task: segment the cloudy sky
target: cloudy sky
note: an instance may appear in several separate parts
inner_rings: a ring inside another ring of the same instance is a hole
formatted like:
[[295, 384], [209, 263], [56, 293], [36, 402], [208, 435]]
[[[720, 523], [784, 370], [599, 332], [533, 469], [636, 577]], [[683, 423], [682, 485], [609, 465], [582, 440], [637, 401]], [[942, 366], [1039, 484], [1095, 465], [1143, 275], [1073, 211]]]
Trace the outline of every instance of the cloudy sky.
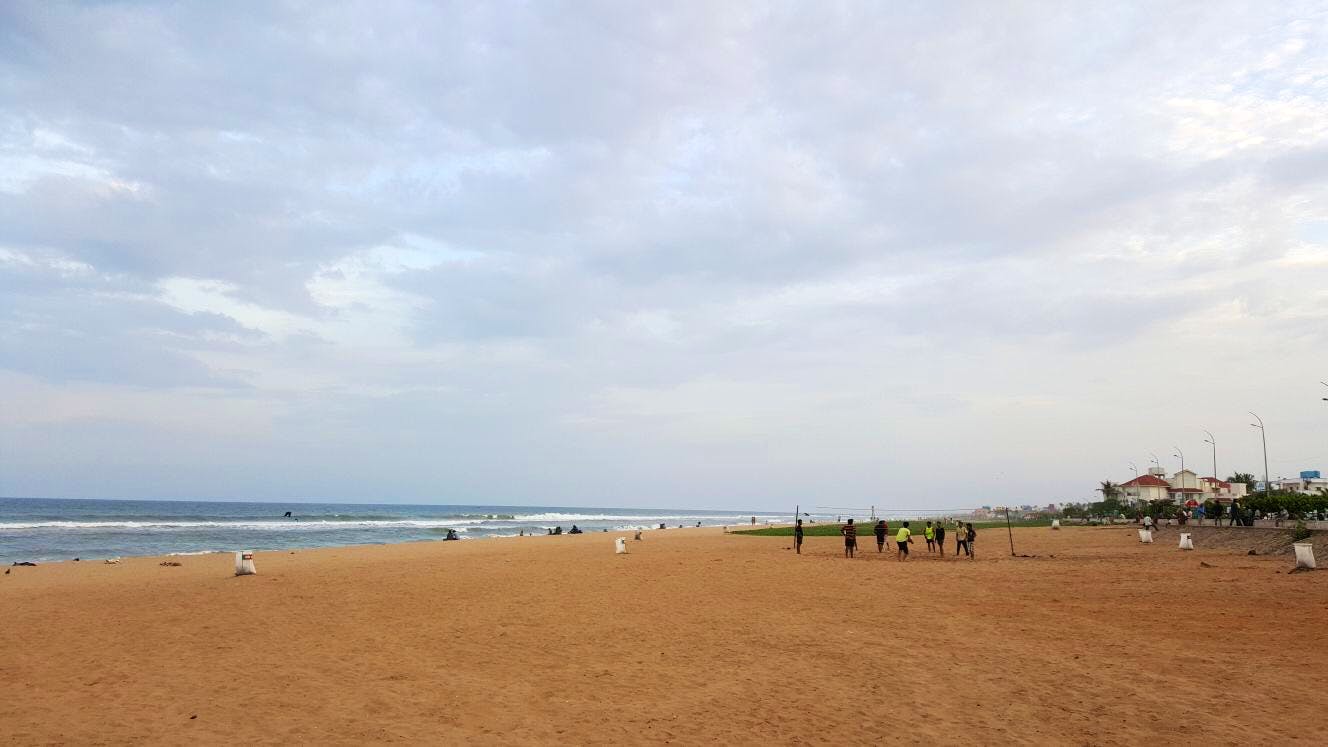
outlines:
[[0, 495], [262, 499], [759, 508], [801, 505], [943, 507], [1088, 498], [1100, 479], [1126, 480], [1155, 453], [1167, 468], [1212, 465], [1202, 428], [1216, 433], [1220, 473], [1263, 470], [1251, 409], [1267, 422], [1272, 475], [1328, 466], [1328, 245], [1328, 6], [1322, 3], [407, 3], [0, 3]]

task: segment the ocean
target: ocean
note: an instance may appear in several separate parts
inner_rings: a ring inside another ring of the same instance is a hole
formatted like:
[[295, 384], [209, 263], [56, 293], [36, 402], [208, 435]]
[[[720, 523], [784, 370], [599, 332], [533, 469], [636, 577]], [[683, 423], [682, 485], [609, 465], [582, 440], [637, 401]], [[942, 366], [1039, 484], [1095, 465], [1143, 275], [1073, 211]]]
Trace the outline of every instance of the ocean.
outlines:
[[762, 513], [668, 509], [581, 508], [548, 506], [432, 505], [115, 500], [0, 498], [0, 566], [23, 561], [37, 562], [173, 554], [200, 554], [241, 550], [279, 550], [334, 546], [440, 540], [453, 528], [462, 540], [544, 533], [560, 525], [565, 533], [574, 525], [587, 532], [598, 532], [684, 526], [750, 525], [754, 515], [758, 524], [791, 520], [791, 515]]

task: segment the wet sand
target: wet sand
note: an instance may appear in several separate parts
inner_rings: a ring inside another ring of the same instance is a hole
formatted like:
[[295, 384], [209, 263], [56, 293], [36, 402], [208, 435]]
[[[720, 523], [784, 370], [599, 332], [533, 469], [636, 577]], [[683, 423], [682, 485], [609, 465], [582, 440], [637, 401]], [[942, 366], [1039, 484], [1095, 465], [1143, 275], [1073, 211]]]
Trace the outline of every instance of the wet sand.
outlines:
[[257, 553], [258, 576], [233, 578], [231, 556], [174, 557], [182, 567], [160, 567], [160, 559], [127, 559], [119, 565], [68, 563], [16, 569], [0, 579], [0, 744], [480, 742], [485, 743], [861, 743], [897, 740], [1069, 744], [1328, 742], [1328, 697], [1321, 680], [1328, 663], [1328, 572], [1289, 574], [1291, 559], [1218, 550], [1177, 551], [1174, 530], [1145, 547], [1129, 527], [1014, 530], [1017, 551], [1039, 557], [1011, 559], [1004, 531], [983, 531], [976, 562], [928, 557], [920, 537], [911, 562], [899, 565], [864, 536], [862, 557], [846, 562], [838, 538], [812, 538], [797, 558], [788, 539], [735, 536], [704, 528], [647, 532], [626, 557], [612, 554], [612, 539], [622, 533]]

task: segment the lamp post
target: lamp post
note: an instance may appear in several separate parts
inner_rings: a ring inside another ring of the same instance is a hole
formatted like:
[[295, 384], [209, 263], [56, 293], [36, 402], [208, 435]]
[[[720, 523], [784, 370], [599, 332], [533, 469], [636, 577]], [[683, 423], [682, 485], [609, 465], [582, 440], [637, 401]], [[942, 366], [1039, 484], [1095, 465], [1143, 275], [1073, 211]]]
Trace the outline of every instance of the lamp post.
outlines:
[[1141, 486], [1139, 473], [1136, 465], [1130, 461], [1129, 465], [1135, 474], [1136, 494], [1135, 502], [1137, 502], [1141, 495]]
[[1212, 475], [1215, 482], [1219, 480], [1218, 476], [1216, 458], [1216, 443], [1214, 435], [1205, 429], [1203, 429], [1208, 437], [1204, 442], [1210, 444], [1212, 448], [1213, 467], [1213, 471]]
[[1250, 413], [1259, 423], [1250, 425], [1260, 430], [1263, 449], [1265, 471], [1264, 490], [1266, 500], [1269, 496], [1270, 486], [1266, 442], [1266, 430], [1262, 420], [1259, 416], [1251, 411]]
[[1183, 451], [1177, 446], [1173, 446], [1177, 453], [1173, 456], [1179, 456], [1181, 468], [1178, 474], [1181, 482], [1180, 487], [1180, 494], [1179, 499], [1182, 506], [1184, 504], [1186, 493], [1185, 491], [1187, 487], [1184, 476], [1185, 468]]

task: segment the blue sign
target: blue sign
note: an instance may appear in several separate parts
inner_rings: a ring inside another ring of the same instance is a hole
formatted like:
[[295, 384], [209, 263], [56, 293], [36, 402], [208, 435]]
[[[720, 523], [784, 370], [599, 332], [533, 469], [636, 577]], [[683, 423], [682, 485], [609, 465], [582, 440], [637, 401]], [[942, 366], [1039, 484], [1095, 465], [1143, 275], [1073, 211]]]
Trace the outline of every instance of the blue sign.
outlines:
[[1321, 479], [1320, 472], [1319, 470], [1310, 470], [1306, 471], [1300, 471], [1300, 477], [1302, 480], [1317, 479]]

